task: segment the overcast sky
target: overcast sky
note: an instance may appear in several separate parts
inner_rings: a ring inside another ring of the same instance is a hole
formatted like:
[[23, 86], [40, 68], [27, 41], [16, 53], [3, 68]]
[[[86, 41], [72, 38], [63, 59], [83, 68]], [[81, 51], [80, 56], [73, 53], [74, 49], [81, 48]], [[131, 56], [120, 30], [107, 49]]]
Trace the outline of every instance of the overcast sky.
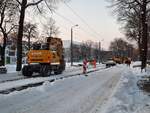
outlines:
[[[102, 46], [107, 49], [109, 45], [110, 41], [111, 41], [116, 37], [123, 37], [123, 33], [122, 35], [119, 29], [120, 27], [120, 25], [116, 22], [116, 18], [111, 14], [111, 9], [107, 8], [108, 5], [111, 5], [105, 0], [72, 0], [68, 3], [67, 3], [78, 15], [79, 17], [72, 12], [65, 4], [60, 4], [58, 10], [55, 12], [59, 13], [56, 15], [55, 13], [52, 17], [56, 20], [57, 24], [60, 28], [61, 33], [59, 35], [62, 39], [69, 40], [70, 38], [70, 30], [73, 25], [77, 24], [80, 26], [78, 27], [73, 28], [74, 34], [74, 40], [77, 41], [89, 40], [98, 41], [102, 41]], [[61, 18], [63, 17], [61, 17], [57, 15], [59, 14], [63, 16], [67, 19]]]
[[[110, 43], [114, 38], [119, 37], [123, 37], [123, 33], [122, 35], [119, 29], [120, 27], [119, 23], [118, 25], [116, 19], [113, 15], [112, 17], [112, 9], [106, 7], [110, 5], [106, 0], [72, 0], [68, 3], [67, 4], [69, 5], [65, 5], [64, 3], [59, 4], [55, 14], [54, 12], [52, 16], [51, 13], [47, 11], [47, 13], [46, 17], [51, 17], [55, 19], [56, 21], [57, 26], [60, 28], [60, 34], [57, 36], [65, 40], [70, 40], [71, 28], [73, 26], [76, 24], [80, 25], [79, 26], [73, 28], [73, 37], [75, 41], [79, 41], [80, 42], [88, 40], [91, 40], [96, 42], [101, 41], [102, 45], [102, 48], [108, 49]], [[40, 20], [41, 23], [45, 23], [42, 17], [39, 20], [39, 18], [37, 19], [38, 21]], [[31, 16], [29, 11], [27, 15]], [[32, 18], [30, 19], [35, 21], [36, 19], [34, 19]], [[68, 6], [72, 8], [71, 9], [69, 8], [68, 7]], [[36, 18], [38, 17], [36, 16], [35, 16]]]

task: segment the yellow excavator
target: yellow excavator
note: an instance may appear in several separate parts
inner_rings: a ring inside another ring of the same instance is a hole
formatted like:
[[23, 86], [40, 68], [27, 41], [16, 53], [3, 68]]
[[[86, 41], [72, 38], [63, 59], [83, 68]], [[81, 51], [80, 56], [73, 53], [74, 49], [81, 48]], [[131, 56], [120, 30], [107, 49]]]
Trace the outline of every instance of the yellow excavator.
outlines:
[[33, 73], [39, 73], [40, 76], [47, 76], [51, 74], [51, 72], [54, 72], [54, 74], [61, 74], [65, 69], [65, 62], [63, 52], [63, 44], [61, 39], [59, 38], [47, 37], [46, 39], [46, 43], [44, 44], [35, 44], [31, 50], [27, 53], [27, 60], [28, 64], [23, 66], [22, 73], [25, 76], [32, 76]]
[[114, 56], [112, 59], [113, 61], [119, 64], [122, 64], [127, 62], [132, 60], [131, 59], [127, 57], [121, 56]]

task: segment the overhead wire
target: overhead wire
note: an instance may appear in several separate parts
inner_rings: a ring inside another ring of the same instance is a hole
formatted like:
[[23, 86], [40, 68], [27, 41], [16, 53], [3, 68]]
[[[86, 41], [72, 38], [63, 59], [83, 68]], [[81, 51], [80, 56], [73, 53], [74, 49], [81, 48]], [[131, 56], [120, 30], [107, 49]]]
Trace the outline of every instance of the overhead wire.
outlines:
[[[59, 13], [55, 11], [54, 13], [58, 16], [62, 18], [68, 22], [74, 25], [76, 24], [74, 23], [69, 19]], [[86, 31], [83, 27], [79, 26], [80, 29], [84, 32], [86, 33], [84, 34], [88, 34], [96, 39], [98, 39], [95, 35], [91, 33]]]
[[70, 6], [65, 2], [64, 3], [66, 6], [67, 7], [71, 10], [73, 14], [77, 16], [81, 21], [83, 23], [88, 27], [88, 29], [92, 30], [92, 31], [95, 35], [99, 37], [101, 35], [95, 31], [82, 17]]
[[[98, 37], [100, 36], [97, 36], [99, 34], [87, 24], [84, 20], [85, 19], [83, 19], [79, 16], [78, 15], [78, 14], [75, 13], [76, 12], [72, 9], [71, 8], [70, 6], [70, 9], [68, 5], [67, 5], [69, 9], [73, 11], [71, 12], [74, 12], [74, 14], [76, 14], [76, 16], [77, 16], [79, 17], [82, 22], [91, 30], [95, 33], [90, 33], [85, 30], [85, 29], [80, 26], [80, 29], [87, 34], [88, 34], [96, 39], [100, 40], [99, 39]], [[75, 25], [75, 23], [61, 14], [55, 11], [54, 12], [55, 14], [68, 22], [74, 25]], [[46, 0], [45, 3], [50, 12], [52, 13], [50, 7], [47, 2]], [[97, 34], [97, 35], [95, 35], [93, 34]], [[64, 3], [66, 4], [65, 1]]]
[[69, 23], [74, 24], [76, 24], [69, 19], [59, 13], [55, 11], [54, 13], [60, 17], [68, 21]]

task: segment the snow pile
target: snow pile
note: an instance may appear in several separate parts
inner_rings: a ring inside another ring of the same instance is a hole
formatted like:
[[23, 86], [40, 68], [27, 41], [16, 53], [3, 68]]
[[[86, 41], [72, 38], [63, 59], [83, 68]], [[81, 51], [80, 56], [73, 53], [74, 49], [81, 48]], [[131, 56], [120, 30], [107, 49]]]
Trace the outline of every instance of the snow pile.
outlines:
[[[147, 65], [146, 71], [146, 73], [144, 69], [141, 74], [141, 69], [140, 65], [141, 67], [141, 62], [139, 61], [137, 62], [133, 62], [131, 66], [132, 71], [135, 76], [139, 77], [147, 75], [150, 75], [150, 67], [148, 66]], [[137, 67], [136, 68], [136, 66], [137, 66]], [[138, 68], [138, 66], [139, 66], [139, 67]]]
[[9, 64], [8, 64], [6, 65], [7, 71], [7, 73], [12, 73], [16, 72], [16, 65], [11, 64], [13, 65]]
[[131, 66], [132, 64], [132, 66], [141, 65], [141, 61], [135, 61], [137, 62], [132, 62]]
[[[8, 73], [15, 73], [16, 71], [16, 64], [6, 64], [7, 72]], [[71, 67], [71, 64], [70, 63], [66, 63], [66, 68], [73, 68], [73, 69], [77, 67]], [[77, 62], [79, 63], [74, 63], [75, 65], [82, 64], [82, 62]], [[22, 66], [23, 67], [25, 64], [22, 65]]]
[[107, 103], [105, 104], [103, 108], [102, 113], [149, 113], [150, 109], [150, 100], [149, 96], [144, 94], [143, 91], [139, 90], [139, 88], [137, 86], [137, 81], [141, 78], [139, 77], [148, 73], [143, 73], [141, 74], [138, 68], [134, 69], [135, 68], [126, 68], [126, 70], [123, 74], [114, 91]]
[[[8, 73], [15, 73], [16, 71], [16, 64], [6, 64], [7, 72]], [[22, 66], [23, 67], [25, 64], [22, 65]]]

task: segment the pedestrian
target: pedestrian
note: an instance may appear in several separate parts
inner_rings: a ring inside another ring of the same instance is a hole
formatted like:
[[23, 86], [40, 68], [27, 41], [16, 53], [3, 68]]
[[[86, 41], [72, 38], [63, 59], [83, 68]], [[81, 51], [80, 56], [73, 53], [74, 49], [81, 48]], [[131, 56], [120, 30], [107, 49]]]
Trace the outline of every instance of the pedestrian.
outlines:
[[95, 69], [96, 67], [96, 59], [93, 59], [93, 65]]
[[87, 62], [88, 64], [86, 57], [83, 61], [83, 74], [86, 74], [87, 72]]
[[131, 61], [131, 59], [130, 58], [126, 58], [124, 62], [126, 65], [130, 67]]

